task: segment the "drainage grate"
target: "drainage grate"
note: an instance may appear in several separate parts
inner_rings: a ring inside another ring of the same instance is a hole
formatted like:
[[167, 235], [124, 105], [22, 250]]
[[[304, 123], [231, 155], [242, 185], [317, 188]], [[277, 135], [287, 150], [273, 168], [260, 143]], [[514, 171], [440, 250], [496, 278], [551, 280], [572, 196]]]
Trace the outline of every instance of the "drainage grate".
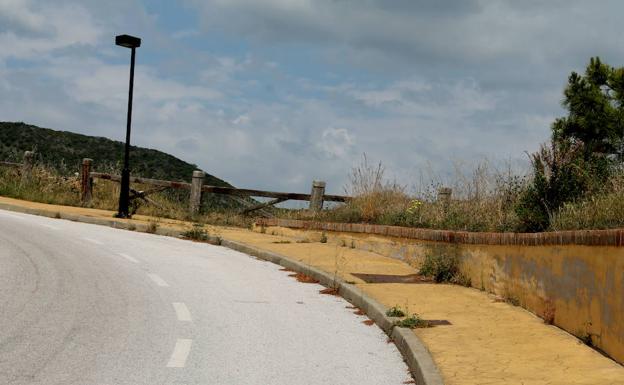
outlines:
[[401, 275], [390, 275], [376, 274], [354, 273], [350, 274], [361, 279], [367, 283], [410, 283], [414, 284], [423, 283], [431, 283], [434, 281], [430, 278], [427, 278], [417, 274]]
[[425, 320], [430, 324], [428, 325], [432, 326], [451, 325], [453, 325], [447, 320]]

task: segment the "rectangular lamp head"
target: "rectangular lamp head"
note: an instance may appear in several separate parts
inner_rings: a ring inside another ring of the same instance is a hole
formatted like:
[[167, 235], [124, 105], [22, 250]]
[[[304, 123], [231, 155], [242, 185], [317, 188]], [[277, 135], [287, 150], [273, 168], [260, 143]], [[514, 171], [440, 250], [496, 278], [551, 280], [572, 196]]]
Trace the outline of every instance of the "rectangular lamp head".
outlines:
[[125, 35], [120, 35], [116, 36], [115, 41], [116, 45], [122, 46], [128, 48], [135, 48], [140, 47], [141, 43], [141, 39], [133, 36], [127, 35], [123, 34]]

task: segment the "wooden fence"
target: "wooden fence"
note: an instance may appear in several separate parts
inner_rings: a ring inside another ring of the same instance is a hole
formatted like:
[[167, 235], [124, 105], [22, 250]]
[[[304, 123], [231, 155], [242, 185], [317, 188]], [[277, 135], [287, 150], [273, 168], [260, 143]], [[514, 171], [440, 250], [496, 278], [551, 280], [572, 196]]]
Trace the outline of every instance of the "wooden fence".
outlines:
[[[134, 197], [144, 199], [153, 203], [146, 195], [166, 189], [182, 189], [190, 191], [189, 212], [194, 215], [201, 210], [202, 193], [210, 193], [228, 195], [247, 207], [240, 212], [245, 213], [258, 210], [286, 201], [291, 200], [309, 201], [309, 210], [318, 212], [322, 210], [324, 202], [345, 202], [352, 198], [348, 196], [325, 194], [326, 183], [322, 181], [312, 181], [311, 194], [279, 192], [207, 185], [204, 184], [205, 175], [203, 171], [195, 170], [191, 177], [191, 183], [136, 177], [131, 177], [129, 182], [154, 186], [154, 188], [144, 191], [131, 190]], [[81, 172], [81, 199], [84, 204], [88, 204], [92, 200], [93, 178], [121, 182], [121, 176], [117, 175], [92, 171], [93, 167], [93, 159], [85, 158], [82, 163]], [[6, 166], [21, 169], [22, 181], [29, 177], [34, 163], [34, 152], [25, 151], [23, 163], [0, 162], [0, 166]], [[452, 190], [448, 188], [441, 188], [437, 198], [447, 206], [451, 199]], [[243, 199], [245, 197], [256, 197], [273, 198], [266, 202], [255, 202]]]
[[[129, 182], [140, 184], [156, 186], [153, 191], [133, 191], [134, 195], [143, 198], [149, 193], [166, 189], [184, 189], [190, 191], [189, 211], [195, 215], [201, 208], [202, 193], [210, 193], [228, 195], [234, 197], [257, 197], [274, 198], [270, 201], [253, 203], [241, 199], [237, 201], [249, 206], [240, 212], [246, 213], [268, 207], [289, 200], [309, 201], [309, 208], [314, 211], [321, 211], [324, 202], [344, 202], [351, 198], [347, 196], [325, 194], [326, 183], [322, 181], [312, 181], [311, 194], [278, 192], [239, 188], [204, 185], [205, 173], [196, 169], [191, 176], [191, 183], [136, 177], [131, 177]], [[84, 203], [88, 203], [92, 198], [93, 178], [121, 182], [121, 176], [107, 173], [93, 172], [93, 159], [84, 158], [82, 163], [81, 178], [81, 198]]]
[[0, 161], [0, 166], [8, 167], [12, 168], [21, 169], [21, 183], [23, 183], [30, 177], [34, 163], [35, 155], [34, 151], [25, 151], [23, 161], [23, 163], [16, 163], [12, 162]]

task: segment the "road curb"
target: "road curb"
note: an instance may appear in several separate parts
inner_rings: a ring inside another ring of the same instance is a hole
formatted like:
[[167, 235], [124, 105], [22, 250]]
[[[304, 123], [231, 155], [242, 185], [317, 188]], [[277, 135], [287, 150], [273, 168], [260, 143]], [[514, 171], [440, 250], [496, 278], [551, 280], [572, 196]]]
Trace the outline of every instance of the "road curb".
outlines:
[[[282, 266], [286, 268], [309, 276], [318, 281], [323, 286], [336, 288], [339, 295], [352, 304], [358, 307], [386, 333], [397, 346], [408, 366], [417, 384], [422, 385], [444, 385], [442, 377], [432, 358], [430, 353], [417, 336], [411, 329], [395, 327], [395, 322], [398, 318], [386, 316], [387, 308], [361, 291], [355, 286], [329, 273], [279, 254], [254, 247], [240, 242], [228, 240], [220, 240], [216, 237], [210, 236], [209, 243], [219, 243], [223, 246]], [[181, 237], [184, 232], [166, 227], [159, 227], [149, 232], [150, 226], [142, 223], [133, 223], [118, 219], [107, 219], [75, 214], [64, 213], [50, 210], [30, 208], [0, 202], [0, 209], [16, 212], [67, 220], [141, 232], [147, 232], [166, 236]]]
[[403, 356], [417, 384], [422, 385], [444, 385], [442, 377], [432, 358], [430, 353], [414, 332], [410, 329], [398, 327], [394, 325], [397, 318], [386, 316], [387, 308], [361, 291], [354, 285], [347, 283], [343, 280], [317, 268], [310, 266], [273, 252], [267, 251], [239, 242], [228, 240], [222, 240], [221, 245], [228, 248], [263, 259], [309, 276], [320, 282], [323, 286], [336, 288], [341, 296], [346, 300], [359, 308], [385, 332], [393, 341]]

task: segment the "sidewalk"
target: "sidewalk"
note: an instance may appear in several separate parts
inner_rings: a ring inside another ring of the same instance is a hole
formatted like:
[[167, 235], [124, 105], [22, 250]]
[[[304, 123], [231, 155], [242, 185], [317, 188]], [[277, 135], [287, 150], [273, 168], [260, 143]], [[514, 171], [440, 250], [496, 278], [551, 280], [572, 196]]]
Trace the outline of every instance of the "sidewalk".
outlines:
[[[262, 249], [278, 253], [337, 275], [350, 282], [387, 307], [398, 305], [419, 314], [423, 319], [448, 320], [451, 324], [413, 330], [427, 347], [447, 384], [591, 384], [595, 385], [624, 384], [624, 367], [586, 346], [573, 336], [553, 326], [545, 325], [542, 320], [521, 308], [497, 301], [491, 296], [475, 289], [439, 284], [367, 284], [351, 273], [404, 275], [416, 273], [415, 269], [400, 261], [361, 250], [316, 242], [300, 243], [294, 238], [264, 234], [243, 229], [205, 226], [208, 232], [226, 239], [240, 242]], [[112, 221], [113, 212], [108, 211], [41, 204], [0, 197], [0, 208], [45, 211], [52, 217], [56, 214], [83, 215]], [[137, 216], [128, 222], [144, 225], [151, 220], [158, 222], [160, 228], [189, 229], [192, 224], [173, 220]]]

